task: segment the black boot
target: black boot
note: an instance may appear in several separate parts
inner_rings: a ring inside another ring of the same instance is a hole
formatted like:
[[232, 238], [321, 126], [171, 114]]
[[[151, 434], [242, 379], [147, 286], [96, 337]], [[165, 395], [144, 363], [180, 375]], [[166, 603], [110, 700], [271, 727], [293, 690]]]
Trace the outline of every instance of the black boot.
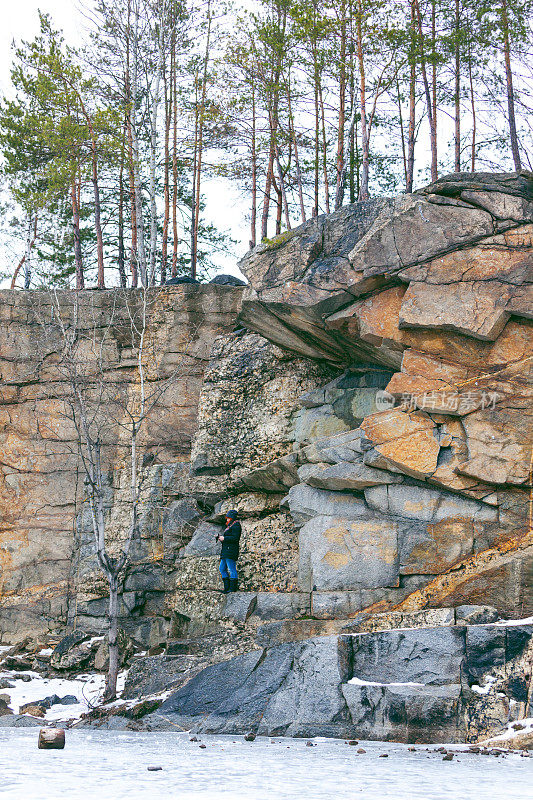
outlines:
[[229, 591], [232, 592], [237, 592], [238, 590], [238, 580], [237, 578], [235, 579], [230, 579], [230, 586]]
[[223, 581], [224, 586], [223, 593], [228, 593], [232, 591], [230, 578], [224, 576]]

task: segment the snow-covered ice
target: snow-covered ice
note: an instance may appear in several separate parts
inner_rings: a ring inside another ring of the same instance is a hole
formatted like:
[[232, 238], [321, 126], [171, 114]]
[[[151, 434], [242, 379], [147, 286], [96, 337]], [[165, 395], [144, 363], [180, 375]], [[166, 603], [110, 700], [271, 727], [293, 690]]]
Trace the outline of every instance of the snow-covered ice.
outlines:
[[[359, 742], [366, 752], [361, 754], [341, 740], [317, 740], [316, 747], [307, 747], [305, 740], [257, 738], [254, 742], [244, 742], [242, 737], [220, 736], [201, 736], [201, 742], [190, 742], [186, 733], [121, 733], [80, 730], [66, 731], [66, 748], [62, 751], [41, 751], [37, 749], [37, 729], [2, 729], [0, 733], [0, 795], [3, 800], [19, 800], [23, 798], [87, 800], [96, 796], [101, 800], [179, 799], [186, 800], [326, 800], [471, 800], [530, 800], [533, 777], [533, 758], [523, 758], [517, 752], [500, 758], [458, 752], [453, 761], [444, 762], [442, 754], [433, 747], [428, 752], [421, 744], [411, 753], [405, 745], [374, 742]], [[163, 767], [161, 771], [147, 771], [149, 766]]]
[[[105, 675], [93, 673], [83, 674], [74, 679], [60, 678], [44, 678], [36, 672], [29, 672], [5, 671], [0, 673], [0, 678], [5, 678], [14, 684], [14, 688], [6, 688], [1, 692], [10, 696], [10, 706], [14, 713], [18, 713], [20, 706], [55, 694], [61, 697], [71, 695], [76, 696], [78, 703], [69, 705], [55, 705], [46, 711], [45, 720], [50, 721], [63, 721], [77, 719], [90, 708], [96, 705], [105, 687]], [[126, 672], [120, 673], [117, 683], [118, 695], [123, 690]], [[22, 674], [32, 679], [25, 682], [21, 678]]]

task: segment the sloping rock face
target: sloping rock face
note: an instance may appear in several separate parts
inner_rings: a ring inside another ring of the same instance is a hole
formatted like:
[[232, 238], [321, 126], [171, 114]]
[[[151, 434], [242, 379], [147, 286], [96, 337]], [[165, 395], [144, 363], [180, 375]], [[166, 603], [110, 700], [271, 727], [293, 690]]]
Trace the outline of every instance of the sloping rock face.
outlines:
[[234, 734], [253, 731], [261, 735], [324, 736], [407, 742], [443, 742], [476, 741], [508, 722], [510, 705], [517, 703], [520, 692], [512, 678], [530, 660], [533, 642], [533, 626], [527, 625], [506, 627], [494, 625], [458, 626], [451, 627], [385, 631], [365, 634], [322, 637], [250, 652], [228, 661], [206, 668], [164, 702], [159, 714], [169, 722], [197, 732]]

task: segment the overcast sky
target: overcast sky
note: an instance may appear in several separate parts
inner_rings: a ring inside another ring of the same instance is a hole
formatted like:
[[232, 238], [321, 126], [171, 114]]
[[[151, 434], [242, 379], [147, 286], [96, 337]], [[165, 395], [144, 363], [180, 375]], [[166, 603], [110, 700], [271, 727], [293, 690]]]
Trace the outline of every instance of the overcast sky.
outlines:
[[[11, 45], [13, 41], [30, 40], [39, 32], [38, 10], [51, 14], [55, 27], [63, 30], [66, 41], [74, 45], [80, 44], [83, 38], [85, 23], [81, 4], [74, 0], [0, 0], [0, 94], [9, 94], [12, 53]], [[220, 255], [213, 258], [219, 268], [217, 272], [228, 272], [242, 277], [236, 265], [237, 261], [248, 249], [249, 232], [246, 217], [246, 205], [239, 196], [236, 187], [224, 181], [211, 181], [204, 184], [206, 207], [205, 217], [207, 221], [216, 225], [218, 229], [229, 234], [237, 243], [235, 247], [235, 257]], [[0, 260], [4, 265], [6, 258], [13, 259], [13, 254], [2, 253], [2, 246], [0, 242]]]

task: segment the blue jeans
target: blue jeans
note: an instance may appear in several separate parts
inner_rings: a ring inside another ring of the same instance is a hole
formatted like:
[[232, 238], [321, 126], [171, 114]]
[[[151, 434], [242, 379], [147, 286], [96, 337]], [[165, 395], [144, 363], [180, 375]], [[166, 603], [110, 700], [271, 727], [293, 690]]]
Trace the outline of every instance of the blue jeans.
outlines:
[[226, 558], [221, 558], [219, 568], [219, 570], [223, 578], [237, 579], [238, 577], [236, 566], [236, 562], [234, 559]]

